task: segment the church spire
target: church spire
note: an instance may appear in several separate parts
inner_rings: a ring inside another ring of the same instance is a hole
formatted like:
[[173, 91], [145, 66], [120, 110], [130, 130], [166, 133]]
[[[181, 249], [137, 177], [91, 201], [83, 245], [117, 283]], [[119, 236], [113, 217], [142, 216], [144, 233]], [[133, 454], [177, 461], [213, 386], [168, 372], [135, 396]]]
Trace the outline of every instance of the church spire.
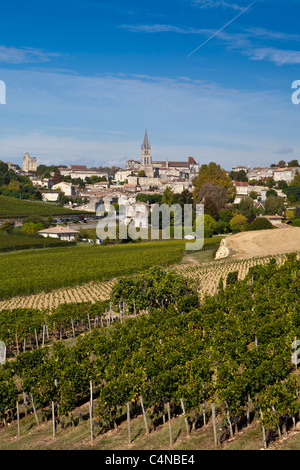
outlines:
[[146, 128], [145, 133], [143, 145], [144, 150], [145, 149], [149, 149], [150, 147], [148, 139], [147, 130]]
[[142, 143], [141, 148], [141, 166], [150, 166], [152, 165], [151, 148], [148, 139], [147, 130], [146, 128], [144, 139], [143, 145]]

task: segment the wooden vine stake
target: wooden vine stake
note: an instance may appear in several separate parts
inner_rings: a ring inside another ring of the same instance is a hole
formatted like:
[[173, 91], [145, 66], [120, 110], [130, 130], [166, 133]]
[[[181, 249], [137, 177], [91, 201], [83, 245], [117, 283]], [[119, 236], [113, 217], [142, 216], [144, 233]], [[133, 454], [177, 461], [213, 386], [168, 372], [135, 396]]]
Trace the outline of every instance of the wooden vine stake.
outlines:
[[[281, 440], [282, 438], [280, 426], [278, 423], [278, 427], [277, 427], [279, 439]], [[272, 405], [272, 410], [275, 415], [276, 415], [276, 411], [274, 405]]]
[[187, 433], [188, 438], [190, 434], [189, 431], [189, 426], [185, 411], [184, 402], [183, 403], [183, 398], [180, 399], [181, 403], [181, 406], [183, 413], [186, 427]]
[[91, 439], [92, 445], [94, 440], [93, 427], [93, 385], [91, 380], [90, 382], [90, 398], [89, 405], [90, 421], [90, 425]]
[[231, 422], [229, 409], [227, 401], [225, 401], [226, 411], [227, 417], [227, 421], [229, 428], [230, 432], [230, 436], [233, 437], [233, 433], [232, 424]]
[[203, 404], [203, 424], [206, 425], [206, 420], [205, 405], [205, 386], [204, 384], [202, 385], [203, 389], [203, 396], [202, 400]]
[[39, 424], [39, 421], [35, 405], [32, 393], [31, 395], [31, 400], [32, 404], [35, 417], [37, 424]]
[[128, 442], [131, 443], [131, 436], [130, 419], [130, 402], [127, 402], [127, 414], [128, 430]]
[[72, 317], [71, 322], [73, 336], [75, 339], [75, 331], [73, 318]]
[[171, 447], [173, 443], [172, 434], [171, 417], [170, 409], [170, 405], [168, 401], [167, 406], [168, 417], [169, 427], [170, 444]]
[[36, 329], [35, 328], [35, 333], [36, 347], [39, 348], [38, 338]]
[[44, 347], [45, 339], [45, 325], [43, 325], [42, 341], [42, 347]]
[[23, 390], [22, 394], [23, 392], [23, 401], [25, 413], [25, 416], [27, 416], [27, 403], [26, 394]]
[[213, 402], [211, 406], [212, 412], [213, 429], [214, 437], [214, 442], [217, 447], [218, 444], [216, 429], [215, 414], [215, 405]]
[[21, 434], [20, 427], [20, 418], [19, 407], [19, 403], [18, 399], [16, 403], [17, 413], [17, 420], [18, 432], [18, 436], [22, 435]]
[[143, 402], [142, 396], [140, 396], [140, 402], [142, 410], [143, 416], [146, 432], [147, 435], [149, 435], [149, 431], [146, 415]]
[[263, 422], [263, 414], [261, 409], [260, 408], [261, 424], [262, 428], [263, 440], [263, 445], [265, 449], [267, 448], [266, 435], [265, 428]]
[[247, 416], [247, 428], [250, 424], [250, 402], [249, 404], [250, 400], [249, 396], [248, 394], [247, 403], [247, 408], [246, 412]]
[[90, 423], [90, 428], [91, 444], [93, 445], [94, 440], [93, 425], [93, 414], [92, 405], [90, 401], [89, 402], [89, 407]]
[[19, 355], [19, 346], [17, 332], [15, 336], [16, 337], [16, 341], [17, 355]]
[[55, 418], [55, 410], [54, 403], [52, 400], [52, 413], [53, 429], [53, 437], [55, 437], [56, 433]]

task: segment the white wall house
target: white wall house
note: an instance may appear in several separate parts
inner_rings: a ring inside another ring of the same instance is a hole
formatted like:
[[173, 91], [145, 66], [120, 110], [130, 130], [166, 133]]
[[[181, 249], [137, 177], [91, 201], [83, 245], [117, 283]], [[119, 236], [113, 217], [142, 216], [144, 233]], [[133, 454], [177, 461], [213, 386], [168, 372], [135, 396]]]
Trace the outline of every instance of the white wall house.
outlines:
[[74, 241], [76, 236], [79, 232], [68, 228], [63, 226], [56, 226], [54, 227], [50, 227], [50, 228], [39, 231], [38, 233], [44, 237], [56, 238], [65, 241]]
[[71, 183], [61, 182], [54, 185], [53, 185], [52, 189], [55, 190], [63, 192], [65, 196], [74, 196], [76, 195], [76, 191], [74, 186]]
[[249, 186], [247, 182], [234, 182], [234, 184], [236, 188], [236, 196], [234, 202], [234, 204], [239, 204], [243, 198], [247, 197], [248, 195], [248, 188]]
[[59, 191], [46, 190], [42, 190], [39, 192], [43, 195], [42, 196], [43, 201], [50, 202], [56, 202], [59, 200], [59, 196], [61, 192]]
[[277, 169], [274, 171], [274, 175], [273, 177], [275, 181], [284, 181], [288, 184], [290, 184], [299, 170], [300, 173], [300, 168], [296, 167], [293, 167], [289, 168], [283, 168]]

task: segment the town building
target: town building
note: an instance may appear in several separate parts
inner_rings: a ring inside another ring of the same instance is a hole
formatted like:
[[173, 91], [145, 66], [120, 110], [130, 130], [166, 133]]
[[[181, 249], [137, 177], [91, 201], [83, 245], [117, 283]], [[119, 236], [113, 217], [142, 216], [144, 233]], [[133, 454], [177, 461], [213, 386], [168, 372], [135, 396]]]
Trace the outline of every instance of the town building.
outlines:
[[36, 172], [37, 170], [37, 161], [36, 157], [30, 157], [29, 153], [26, 153], [23, 158], [23, 171], [26, 172]]
[[61, 191], [66, 196], [71, 197], [76, 196], [76, 191], [75, 186], [70, 183], [65, 182], [61, 182], [52, 186], [52, 189], [57, 191]]
[[56, 226], [54, 227], [50, 227], [50, 228], [39, 231], [38, 233], [44, 237], [57, 238], [64, 241], [74, 241], [79, 233], [79, 232], [68, 228], [63, 226]]
[[16, 172], [18, 171], [19, 167], [18, 165], [11, 162], [5, 162], [8, 167], [8, 169], [10, 169]]
[[101, 177], [105, 177], [108, 181], [109, 175], [108, 173], [101, 170], [95, 168], [91, 168], [89, 169], [84, 165], [70, 165], [70, 168], [61, 167], [57, 169], [59, 170], [59, 171], [62, 176], [68, 176], [72, 179], [76, 179], [79, 178], [83, 180], [84, 180], [89, 177], [90, 178], [93, 176]]
[[45, 202], [57, 202], [61, 193], [61, 191], [57, 190], [40, 190], [40, 192], [42, 196], [42, 200]]
[[183, 180], [191, 182], [194, 177], [199, 173], [199, 165], [192, 156], [188, 157], [187, 161], [169, 161], [167, 157], [165, 161], [155, 161], [152, 159], [151, 146], [148, 139], [148, 134], [146, 129], [143, 143], [141, 145], [141, 150], [140, 159], [138, 160], [131, 159], [127, 161], [125, 170], [119, 170], [115, 175], [115, 180], [120, 183], [126, 182], [128, 184], [139, 186], [144, 189], [149, 188], [158, 189], [163, 185], [180, 180], [182, 182]]
[[273, 174], [274, 181], [284, 181], [288, 184], [290, 184], [293, 180], [295, 176], [300, 169], [299, 167], [288, 167], [286, 168], [278, 168], [274, 170], [274, 176]]

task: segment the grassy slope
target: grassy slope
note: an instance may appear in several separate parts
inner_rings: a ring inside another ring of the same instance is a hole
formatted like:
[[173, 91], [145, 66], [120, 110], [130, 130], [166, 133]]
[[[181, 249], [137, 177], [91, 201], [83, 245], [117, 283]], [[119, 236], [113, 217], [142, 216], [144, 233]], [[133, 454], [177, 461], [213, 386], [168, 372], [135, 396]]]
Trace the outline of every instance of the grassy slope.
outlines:
[[53, 215], [53, 216], [60, 215], [64, 215], [72, 213], [75, 214], [79, 212], [70, 209], [40, 202], [30, 201], [4, 196], [0, 196], [0, 218], [23, 217], [34, 215], [46, 216]]
[[[128, 443], [128, 427], [126, 419], [126, 413], [124, 407], [124, 421], [115, 429], [100, 435], [98, 428], [94, 426], [94, 439], [92, 444], [91, 440], [88, 405], [84, 404], [74, 412], [73, 417], [77, 424], [73, 428], [68, 417], [63, 417], [64, 430], [59, 424], [56, 429], [56, 436], [54, 437], [51, 417], [47, 422], [41, 422], [41, 415], [38, 411], [40, 423], [38, 426], [32, 413], [25, 417], [22, 405], [20, 405], [21, 421], [21, 435], [19, 436], [16, 422], [9, 426], [0, 428], [0, 450], [119, 450], [130, 450], [134, 451], [153, 450], [191, 451], [210, 450], [262, 450], [262, 434], [259, 422], [253, 420], [249, 427], [243, 428], [230, 439], [216, 447], [214, 443], [212, 419], [208, 418], [208, 423], [193, 431], [187, 436], [183, 415], [171, 419], [173, 444], [170, 446], [169, 425], [166, 417], [166, 424], [161, 424], [147, 436], [145, 430], [143, 417], [139, 416], [131, 421], [131, 444]], [[296, 449], [299, 442], [299, 436], [291, 432], [288, 439], [273, 444], [269, 449]], [[79, 413], [82, 413], [83, 421], [78, 424]], [[217, 415], [216, 421], [217, 429], [220, 425], [220, 420]], [[98, 404], [95, 399], [94, 410]]]
[[[97, 427], [94, 427], [94, 440], [91, 444], [88, 404], [85, 404], [73, 414], [74, 420], [78, 420], [80, 411], [84, 420], [73, 428], [68, 417], [62, 417], [65, 425], [63, 430], [59, 424], [56, 429], [56, 436], [54, 437], [51, 417], [47, 422], [41, 422], [41, 415], [38, 411], [40, 425], [37, 426], [33, 413], [25, 417], [22, 405], [20, 405], [21, 421], [21, 435], [18, 436], [17, 422], [5, 428], [0, 428], [0, 450], [88, 450], [92, 449], [99, 450], [130, 450], [134, 451], [147, 450], [161, 450], [184, 451], [211, 450], [215, 449], [213, 434], [212, 420], [210, 418], [207, 424], [197, 429], [187, 436], [184, 418], [180, 416], [171, 419], [173, 444], [170, 446], [169, 424], [166, 418], [166, 424], [161, 424], [147, 436], [145, 432], [143, 417], [139, 416], [131, 421], [131, 444], [128, 443], [128, 429], [124, 407], [124, 421], [114, 430], [100, 434]], [[225, 442], [218, 448], [224, 450], [257, 450], [262, 448], [262, 434], [258, 423], [253, 421], [249, 427], [242, 430], [231, 440]], [[97, 403], [95, 399], [94, 408], [96, 409]], [[215, 423], [219, 424], [218, 417]]]

